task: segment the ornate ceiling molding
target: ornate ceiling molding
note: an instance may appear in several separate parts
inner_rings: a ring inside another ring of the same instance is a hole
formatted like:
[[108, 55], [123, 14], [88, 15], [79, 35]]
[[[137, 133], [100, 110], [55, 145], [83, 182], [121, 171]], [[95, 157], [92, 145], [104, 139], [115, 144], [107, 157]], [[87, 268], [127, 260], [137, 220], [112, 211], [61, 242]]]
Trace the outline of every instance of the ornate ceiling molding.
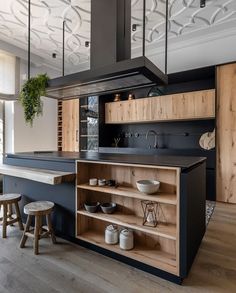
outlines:
[[[42, 58], [47, 62], [51, 63], [60, 68], [61, 64], [62, 42], [62, 21], [66, 20], [66, 40], [65, 44], [66, 64], [67, 68], [78, 68], [89, 63], [89, 48], [85, 47], [85, 41], [89, 41], [90, 35], [90, 0], [32, 0], [32, 32], [31, 36], [32, 52]], [[184, 35], [185, 39], [190, 38], [197, 32], [201, 34], [207, 34], [213, 27], [217, 27], [220, 34], [221, 26], [226, 24], [229, 29], [234, 25], [236, 18], [236, 0], [208, 0], [205, 9], [199, 8], [199, 0], [169, 0], [169, 19], [168, 23], [169, 39], [173, 42], [178, 42]], [[10, 44], [26, 50], [27, 48], [27, 30], [28, 0], [7, 0], [0, 7], [0, 30], [1, 34], [0, 39]], [[163, 41], [165, 34], [165, 0], [147, 0], [147, 6], [146, 21], [147, 25], [146, 40], [146, 44], [152, 48], [156, 44]], [[132, 0], [132, 23], [138, 24], [136, 32], [132, 32], [132, 49], [135, 50], [141, 47], [142, 33], [142, 10], [143, 0]], [[52, 53], [57, 53], [57, 59], [52, 59]]]

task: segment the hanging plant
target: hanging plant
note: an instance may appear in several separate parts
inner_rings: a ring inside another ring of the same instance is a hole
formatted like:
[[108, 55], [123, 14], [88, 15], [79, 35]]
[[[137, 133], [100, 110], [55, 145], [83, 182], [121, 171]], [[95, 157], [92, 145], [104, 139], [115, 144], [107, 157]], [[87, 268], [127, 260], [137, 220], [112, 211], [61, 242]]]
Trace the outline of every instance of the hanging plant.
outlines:
[[41, 99], [41, 96], [45, 96], [46, 92], [46, 88], [49, 80], [49, 78], [47, 74], [40, 74], [35, 77], [28, 79], [24, 84], [20, 93], [19, 99], [23, 107], [24, 111], [24, 115], [26, 123], [29, 123], [32, 127], [33, 123], [33, 119], [34, 120], [36, 116], [42, 115], [43, 109], [43, 103]]

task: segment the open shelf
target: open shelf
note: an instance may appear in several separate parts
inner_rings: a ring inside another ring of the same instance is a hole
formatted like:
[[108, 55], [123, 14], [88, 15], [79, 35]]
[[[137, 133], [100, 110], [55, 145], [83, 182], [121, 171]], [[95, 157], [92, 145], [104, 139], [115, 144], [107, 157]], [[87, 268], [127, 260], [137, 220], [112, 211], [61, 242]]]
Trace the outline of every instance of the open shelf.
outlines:
[[86, 137], [96, 137], [97, 139], [98, 135], [96, 134], [93, 135], [91, 134], [92, 135], [88, 134], [86, 135], [82, 135], [79, 137], [83, 137], [81, 138]]
[[135, 245], [134, 249], [127, 251], [120, 249], [119, 245], [109, 245], [105, 243], [103, 234], [96, 231], [87, 231], [76, 237], [84, 241], [89, 242], [98, 246], [109, 250], [119, 254], [136, 260], [142, 262], [169, 272], [173, 274], [177, 274], [176, 259], [175, 255], [156, 249], [147, 247], [143, 245], [139, 244]]
[[[77, 178], [76, 225], [76, 237], [81, 240], [90, 243], [151, 266], [178, 276], [180, 272], [179, 261], [179, 177], [180, 168], [172, 167], [165, 167], [145, 165], [100, 162], [82, 161], [77, 161]], [[124, 251], [120, 249], [119, 245], [109, 245], [105, 243], [104, 237], [105, 229], [109, 224], [116, 224], [120, 230], [125, 227], [133, 230], [134, 236], [134, 249], [128, 251]], [[159, 210], [158, 218], [161, 222], [155, 227], [150, 227], [143, 224], [143, 212], [141, 200], [153, 201], [159, 204]], [[87, 202], [114, 202], [118, 205], [114, 214], [104, 214], [101, 210], [95, 213], [89, 213], [84, 208], [84, 203]], [[151, 179], [161, 181], [160, 190], [155, 194], [149, 195], [139, 192], [136, 186], [137, 180]], [[118, 187], [102, 186], [90, 186], [88, 183], [90, 178], [101, 178], [112, 179], [119, 183]]]
[[83, 104], [85, 105], [80, 105], [81, 108], [86, 108], [91, 107], [89, 108], [95, 107], [99, 106], [97, 105], [99, 104]]
[[156, 226], [158, 227], [152, 227], [144, 226], [143, 223], [143, 219], [134, 215], [123, 214], [119, 212], [115, 212], [114, 214], [105, 214], [101, 212], [94, 213], [90, 213], [84, 210], [78, 210], [77, 212], [78, 214], [93, 218], [104, 221], [108, 222], [121, 226], [129, 228], [154, 235], [159, 236], [160, 236], [167, 239], [176, 240], [176, 226], [173, 224], [168, 223], [168, 224], [161, 223]]
[[132, 187], [118, 186], [117, 188], [113, 187], [105, 186], [99, 187], [101, 186], [91, 186], [88, 184], [81, 184], [76, 186], [79, 188], [85, 190], [90, 190], [90, 191], [106, 193], [111, 194], [118, 195], [126, 197], [134, 198], [142, 200], [148, 200], [172, 205], [176, 205], [177, 203], [177, 199], [175, 194], [161, 193], [153, 195], [147, 195], [140, 192], [136, 189]]

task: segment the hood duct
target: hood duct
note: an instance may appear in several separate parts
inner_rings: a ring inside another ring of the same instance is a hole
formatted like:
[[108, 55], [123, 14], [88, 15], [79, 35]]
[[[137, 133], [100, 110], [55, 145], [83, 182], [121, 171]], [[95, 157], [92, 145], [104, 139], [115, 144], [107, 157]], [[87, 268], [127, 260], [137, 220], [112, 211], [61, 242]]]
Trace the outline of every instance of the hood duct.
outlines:
[[152, 63], [149, 59], [145, 57], [145, 11], [146, 1], [144, 0], [144, 7], [143, 15], [144, 19], [143, 26], [143, 56], [131, 59], [131, 0], [91, 0], [91, 44], [90, 48], [91, 52], [91, 63], [90, 70], [80, 72], [49, 80], [49, 86], [47, 89], [47, 96], [52, 98], [61, 99], [67, 99], [112, 93], [124, 91], [131, 89], [157, 84], [166, 84], [168, 80], [167, 76]]

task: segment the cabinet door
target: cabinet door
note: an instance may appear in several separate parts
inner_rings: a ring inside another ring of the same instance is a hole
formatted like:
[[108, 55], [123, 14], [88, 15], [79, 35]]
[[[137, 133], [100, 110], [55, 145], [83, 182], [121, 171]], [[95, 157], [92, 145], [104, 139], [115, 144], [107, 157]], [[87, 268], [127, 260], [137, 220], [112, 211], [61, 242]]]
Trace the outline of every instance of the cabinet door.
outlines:
[[62, 102], [62, 151], [79, 151], [79, 99], [75, 99], [71, 100], [67, 100]]
[[217, 200], [220, 201], [232, 203], [236, 203], [236, 63], [217, 67], [217, 136], [216, 134], [217, 140]]
[[183, 120], [204, 119], [215, 118], [215, 90], [205, 90], [203, 91], [199, 91], [183, 93], [154, 97], [150, 97], [136, 100], [106, 103], [105, 108], [105, 119], [106, 123], [130, 123], [128, 122], [136, 123], [147, 122], [164, 121]]

